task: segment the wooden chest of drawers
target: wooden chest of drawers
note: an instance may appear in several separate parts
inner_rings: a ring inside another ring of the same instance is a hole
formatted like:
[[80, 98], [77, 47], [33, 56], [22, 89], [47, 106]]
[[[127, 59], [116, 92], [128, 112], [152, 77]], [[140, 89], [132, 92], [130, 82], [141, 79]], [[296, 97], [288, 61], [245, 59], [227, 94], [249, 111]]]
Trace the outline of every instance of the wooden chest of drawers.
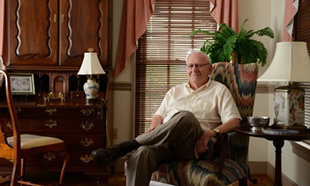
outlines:
[[[92, 150], [104, 147], [106, 146], [106, 107], [104, 103], [100, 101], [92, 102], [87, 102], [84, 100], [72, 100], [74, 99], [62, 102], [59, 100], [55, 100], [45, 103], [40, 100], [32, 101], [19, 100], [14, 102], [20, 124], [20, 128], [21, 134], [29, 133], [57, 137], [65, 141], [66, 143], [68, 153], [70, 157], [68, 165], [67, 171], [83, 172], [87, 174], [101, 178], [102, 183], [106, 183], [108, 176], [108, 171], [105, 169], [98, 166], [93, 160], [91, 154]], [[62, 163], [62, 159], [52, 152], [27, 159], [27, 169], [36, 170], [40, 168], [44, 168], [51, 171], [60, 171]], [[7, 137], [12, 135], [11, 123], [9, 113], [5, 102], [0, 102], [1, 116], [2, 125]], [[0, 174], [8, 174], [12, 168], [12, 164], [8, 161], [2, 159], [0, 162]]]

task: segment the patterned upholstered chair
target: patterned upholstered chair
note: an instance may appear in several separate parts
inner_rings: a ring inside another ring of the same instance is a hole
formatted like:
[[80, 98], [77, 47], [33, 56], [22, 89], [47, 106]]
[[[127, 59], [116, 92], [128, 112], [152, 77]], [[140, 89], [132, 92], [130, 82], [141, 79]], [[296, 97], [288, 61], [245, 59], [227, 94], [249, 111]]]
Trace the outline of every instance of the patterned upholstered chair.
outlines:
[[[247, 185], [247, 179], [249, 175], [249, 169], [247, 164], [249, 137], [235, 132], [230, 132], [230, 133], [223, 135], [220, 143], [223, 143], [219, 157], [215, 160], [209, 161], [205, 160], [181, 161], [176, 161], [159, 165], [158, 170], [153, 173], [152, 180], [180, 186], [197, 185], [204, 186], [208, 184], [208, 182], [217, 185], [228, 185], [238, 180], [239, 180], [239, 185]], [[250, 64], [235, 64], [223, 62], [212, 64], [213, 68], [211, 75], [211, 78], [226, 85], [231, 92], [243, 119], [241, 125], [247, 125], [246, 116], [252, 116], [258, 72], [258, 67], [256, 63]]]

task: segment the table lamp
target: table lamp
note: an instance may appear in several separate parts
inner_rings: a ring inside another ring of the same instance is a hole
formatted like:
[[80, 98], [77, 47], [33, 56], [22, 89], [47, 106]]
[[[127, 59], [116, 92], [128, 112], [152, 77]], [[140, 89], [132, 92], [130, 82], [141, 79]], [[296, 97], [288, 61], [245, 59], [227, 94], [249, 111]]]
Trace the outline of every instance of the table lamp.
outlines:
[[270, 66], [262, 76], [258, 78], [258, 82], [285, 82], [286, 86], [278, 87], [274, 89], [274, 125], [278, 126], [291, 127], [296, 127], [300, 126], [302, 128], [305, 126], [304, 121], [304, 108], [305, 92], [303, 88], [295, 87], [290, 83], [295, 82], [310, 82], [310, 61], [306, 42], [280, 42], [276, 44], [276, 49], [274, 57]]
[[91, 48], [87, 50], [89, 51], [85, 53], [84, 54], [84, 58], [81, 66], [78, 73], [76, 74], [81, 75], [90, 75], [90, 76], [87, 80], [83, 86], [84, 92], [86, 96], [86, 100], [90, 101], [91, 100], [96, 100], [97, 98], [97, 94], [99, 90], [99, 85], [96, 81], [95, 78], [92, 77], [93, 74], [105, 74], [105, 72], [102, 67], [100, 63], [98, 58], [97, 53], [93, 52], [93, 49]]

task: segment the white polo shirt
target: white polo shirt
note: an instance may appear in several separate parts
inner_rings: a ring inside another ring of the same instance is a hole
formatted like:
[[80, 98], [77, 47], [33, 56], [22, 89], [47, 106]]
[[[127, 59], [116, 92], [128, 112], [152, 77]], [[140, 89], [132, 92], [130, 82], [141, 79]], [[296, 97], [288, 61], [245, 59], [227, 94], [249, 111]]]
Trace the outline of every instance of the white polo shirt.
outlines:
[[226, 86], [216, 81], [214, 81], [209, 78], [209, 80], [207, 83], [196, 90], [191, 89], [188, 83], [184, 83], [173, 87], [166, 93], [165, 97], [155, 115], [161, 115], [164, 119], [164, 123], [168, 121], [174, 114], [180, 111], [184, 110], [192, 112], [196, 117], [200, 123], [203, 130], [209, 130], [216, 127], [225, 122], [233, 118], [237, 118], [241, 119], [241, 117], [232, 96], [230, 92]]

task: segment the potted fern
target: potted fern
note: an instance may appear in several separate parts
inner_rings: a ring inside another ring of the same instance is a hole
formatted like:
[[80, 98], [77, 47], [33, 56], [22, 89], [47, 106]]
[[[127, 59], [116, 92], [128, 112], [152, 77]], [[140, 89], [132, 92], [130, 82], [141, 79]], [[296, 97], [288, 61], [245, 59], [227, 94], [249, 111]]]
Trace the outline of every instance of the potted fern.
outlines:
[[254, 35], [263, 36], [267, 36], [274, 39], [274, 34], [271, 28], [267, 27], [256, 31], [252, 30], [247, 30], [243, 29], [245, 22], [249, 20], [247, 18], [243, 23], [241, 27], [239, 32], [237, 33], [225, 23], [219, 25], [220, 30], [215, 32], [211, 32], [199, 29], [196, 29], [191, 32], [190, 37], [198, 33], [202, 33], [207, 35], [214, 36], [204, 42], [200, 50], [208, 54], [212, 63], [230, 61], [230, 59], [232, 63], [238, 63], [242, 64], [251, 63], [257, 63], [265, 66], [268, 53], [262, 42], [256, 40], [250, 39]]

